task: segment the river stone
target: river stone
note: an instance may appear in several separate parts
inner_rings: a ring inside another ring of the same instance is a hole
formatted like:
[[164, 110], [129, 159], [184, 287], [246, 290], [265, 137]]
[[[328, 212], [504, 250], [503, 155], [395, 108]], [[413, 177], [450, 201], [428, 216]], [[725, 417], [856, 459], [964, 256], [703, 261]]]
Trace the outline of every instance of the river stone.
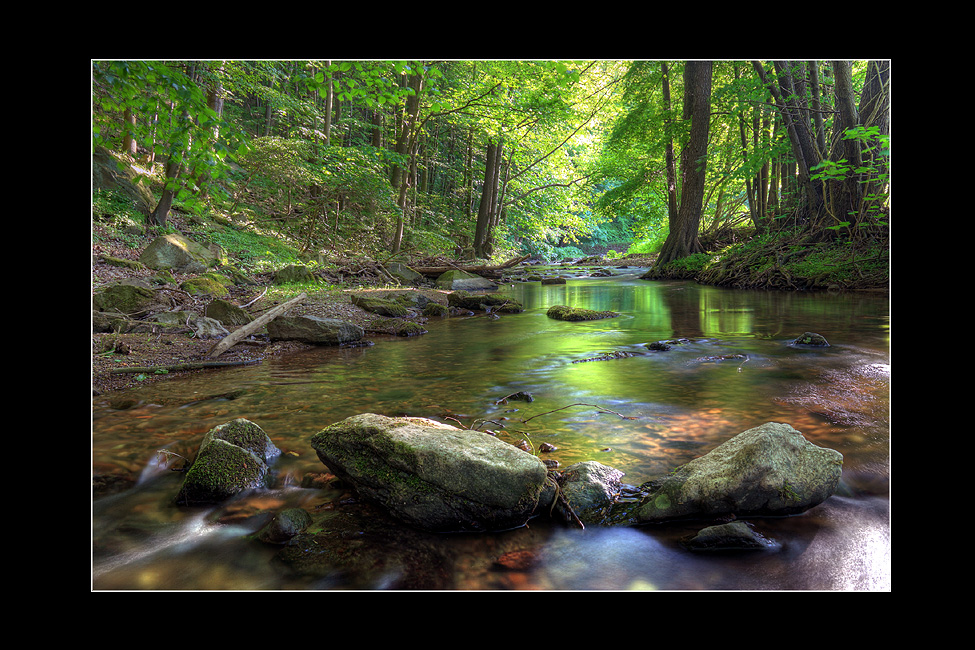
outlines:
[[[587, 461], [574, 464], [563, 470], [559, 483], [562, 494], [575, 516], [586, 526], [602, 524], [606, 522], [617, 496], [620, 492], [623, 472], [595, 461]], [[572, 515], [564, 510], [564, 506], [560, 503], [558, 508], [562, 518], [570, 524], [574, 521]]]
[[731, 514], [738, 516], [781, 516], [800, 513], [819, 504], [833, 494], [840, 479], [843, 457], [839, 452], [818, 446], [806, 440], [802, 434], [788, 424], [769, 422], [741, 433], [706, 454], [679, 467], [666, 476], [639, 486], [647, 494], [635, 507], [628, 504], [614, 514], [625, 512], [637, 523], [659, 522], [678, 519], [719, 517]]
[[493, 282], [475, 274], [463, 271], [458, 269], [445, 272], [438, 277], [435, 284], [439, 289], [458, 290], [480, 290], [497, 289], [498, 285]]
[[794, 340], [793, 339], [792, 345], [801, 345], [815, 347], [830, 347], [830, 345], [823, 335], [816, 333], [810, 332], [806, 332]]
[[536, 457], [483, 432], [461, 429], [424, 418], [405, 417], [395, 418], [367, 413], [351, 417], [331, 425], [312, 437], [311, 444], [330, 471], [354, 487], [359, 495], [383, 506], [395, 517], [422, 530], [437, 532], [500, 530], [523, 526], [532, 515], [547, 478], [546, 466]]
[[267, 324], [267, 330], [270, 338], [274, 340], [296, 340], [314, 344], [336, 345], [360, 340], [364, 335], [364, 329], [352, 323], [337, 319], [322, 318], [314, 316], [279, 316]]
[[158, 237], [151, 242], [143, 251], [139, 258], [140, 262], [153, 269], [160, 270], [170, 270], [186, 273], [201, 273], [209, 267], [218, 264], [218, 257], [206, 247], [177, 233], [173, 233]]
[[268, 472], [268, 463], [281, 452], [257, 424], [241, 417], [216, 427], [205, 434], [193, 464], [187, 472], [175, 502], [184, 505], [218, 503], [250, 489], [266, 487]]

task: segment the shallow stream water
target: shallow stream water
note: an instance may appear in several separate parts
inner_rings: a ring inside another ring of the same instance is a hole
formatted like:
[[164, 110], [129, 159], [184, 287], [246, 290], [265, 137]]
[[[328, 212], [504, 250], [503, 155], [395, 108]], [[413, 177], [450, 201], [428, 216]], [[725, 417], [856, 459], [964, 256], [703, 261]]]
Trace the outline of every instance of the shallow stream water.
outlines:
[[[889, 504], [890, 412], [889, 300], [885, 295], [736, 291], [682, 282], [644, 281], [625, 270], [613, 278], [572, 278], [564, 285], [514, 284], [501, 289], [525, 305], [524, 314], [430, 320], [422, 337], [378, 340], [372, 347], [314, 349], [263, 363], [155, 383], [131, 392], [136, 405], [113, 409], [106, 400], [93, 400], [92, 441], [93, 473], [138, 476], [137, 485], [92, 502], [92, 587], [96, 590], [487, 589], [605, 590], [889, 590], [891, 581]], [[315, 513], [359, 508], [353, 497], [328, 487], [300, 488], [303, 477], [326, 471], [307, 440], [330, 423], [361, 412], [421, 416], [489, 431], [510, 442], [549, 443], [558, 448], [541, 456], [566, 465], [592, 459], [626, 472], [625, 482], [637, 485], [701, 455], [740, 432], [768, 421], [787, 422], [815, 443], [844, 454], [843, 481], [833, 498], [799, 516], [751, 520], [755, 529], [775, 542], [768, 551], [698, 555], [683, 549], [679, 540], [703, 524], [576, 530], [537, 520], [518, 530], [482, 535], [404, 536], [398, 548], [393, 525], [387, 553], [369, 569], [300, 573], [277, 561], [281, 549], [248, 538], [275, 510], [296, 505]], [[240, 416], [259, 424], [284, 453], [275, 466], [276, 487], [214, 509], [189, 509], [172, 505], [182, 475], [171, 470], [192, 454], [206, 430]], [[544, 314], [554, 304], [620, 312], [620, 317], [584, 322], [555, 321]], [[807, 330], [824, 335], [830, 347], [802, 349], [789, 343]], [[648, 351], [645, 344], [677, 337], [688, 341], [663, 352]], [[518, 390], [532, 393], [534, 402], [498, 401]], [[633, 355], [609, 360], [583, 361], [622, 350]], [[504, 561], [521, 554], [532, 559], [522, 565]]]

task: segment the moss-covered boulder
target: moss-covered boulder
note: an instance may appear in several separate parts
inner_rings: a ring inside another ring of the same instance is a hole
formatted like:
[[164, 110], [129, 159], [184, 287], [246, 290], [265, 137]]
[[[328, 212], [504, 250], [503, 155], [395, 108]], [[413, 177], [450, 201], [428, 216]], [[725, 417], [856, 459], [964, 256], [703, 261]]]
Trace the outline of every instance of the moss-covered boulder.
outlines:
[[215, 427], [205, 435], [192, 465], [185, 475], [183, 484], [176, 498], [177, 504], [186, 505], [218, 503], [248, 490], [267, 487], [268, 463], [280, 455], [280, 451], [261, 428], [253, 422], [240, 418]]
[[575, 308], [564, 305], [556, 305], [549, 308], [547, 312], [547, 316], [554, 319], [566, 321], [583, 321], [617, 317], [619, 313], [612, 311], [600, 311], [581, 308]]
[[180, 288], [193, 296], [209, 295], [215, 297], [225, 297], [229, 295], [229, 290], [225, 284], [209, 276], [205, 275], [187, 279], [180, 284]]
[[289, 265], [275, 272], [271, 281], [276, 285], [289, 284], [302, 284], [314, 282], [316, 278], [313, 273], [308, 267], [301, 265]]
[[524, 311], [523, 305], [515, 299], [499, 294], [472, 294], [467, 291], [459, 290], [448, 294], [448, 306], [473, 311], [491, 311], [501, 313], [519, 313]]
[[403, 304], [387, 299], [360, 294], [353, 294], [351, 298], [352, 303], [364, 310], [384, 316], [393, 317], [404, 317], [410, 313]]
[[449, 311], [448, 307], [439, 303], [430, 300], [423, 308], [422, 315], [428, 317], [446, 317], [449, 315]]
[[102, 291], [95, 294], [92, 298], [92, 303], [95, 310], [102, 312], [110, 312], [128, 315], [132, 315], [147, 311], [160, 304], [155, 292], [148, 288], [134, 284], [119, 283], [108, 287]]
[[618, 504], [614, 510], [614, 520], [637, 524], [689, 519], [759, 516], [783, 516], [801, 513], [829, 498], [838, 486], [844, 458], [838, 451], [814, 445], [789, 424], [769, 422], [741, 433], [704, 455], [676, 468], [664, 477], [649, 481], [640, 486], [642, 496], [638, 502]]
[[422, 418], [394, 418], [368, 413], [347, 418], [326, 428], [311, 437], [311, 444], [326, 467], [365, 498], [383, 506], [394, 516], [420, 529], [439, 532], [503, 530], [524, 525], [534, 513], [547, 478], [547, 467], [537, 457], [486, 433], [459, 428]]

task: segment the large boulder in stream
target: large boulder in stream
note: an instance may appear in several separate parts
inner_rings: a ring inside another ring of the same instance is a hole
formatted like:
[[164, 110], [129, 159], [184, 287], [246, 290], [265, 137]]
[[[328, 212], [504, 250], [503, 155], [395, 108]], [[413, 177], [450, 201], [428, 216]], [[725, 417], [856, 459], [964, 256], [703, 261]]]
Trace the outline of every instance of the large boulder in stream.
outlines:
[[187, 472], [181, 489], [176, 498], [178, 504], [191, 505], [219, 503], [248, 490], [267, 487], [268, 462], [280, 455], [280, 451], [258, 425], [243, 418], [239, 418], [216, 427], [205, 434], [193, 464]]
[[616, 504], [612, 518], [619, 523], [643, 524], [694, 518], [718, 518], [730, 516], [783, 516], [801, 513], [821, 503], [833, 494], [839, 482], [844, 457], [837, 451], [817, 446], [788, 424], [769, 422], [741, 433], [704, 455], [676, 468], [666, 476], [640, 485], [642, 496], [637, 502]]
[[461, 429], [424, 418], [406, 417], [395, 418], [366, 413], [351, 417], [327, 427], [312, 437], [311, 444], [330, 471], [353, 487], [359, 495], [381, 505], [397, 518], [419, 529], [434, 532], [504, 530], [524, 525], [534, 514], [547, 479], [546, 465], [535, 456], [483, 432]]

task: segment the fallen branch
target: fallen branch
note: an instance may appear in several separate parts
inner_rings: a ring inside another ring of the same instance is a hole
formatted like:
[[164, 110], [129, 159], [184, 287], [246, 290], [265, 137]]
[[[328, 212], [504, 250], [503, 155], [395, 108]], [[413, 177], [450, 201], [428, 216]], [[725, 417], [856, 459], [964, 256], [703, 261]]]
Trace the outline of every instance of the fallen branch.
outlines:
[[417, 272], [424, 275], [438, 275], [448, 271], [457, 269], [476, 274], [483, 274], [498, 271], [512, 267], [528, 259], [531, 255], [527, 255], [519, 257], [513, 258], [499, 265], [451, 265], [418, 267], [414, 266], [409, 267]]
[[223, 338], [209, 351], [207, 356], [211, 358], [215, 358], [240, 341], [264, 326], [269, 322], [283, 313], [302, 300], [307, 297], [307, 293], [301, 293], [296, 297], [270, 310], [266, 313], [258, 318], [243, 326]]
[[596, 408], [600, 413], [611, 413], [616, 415], [623, 419], [633, 420], [638, 418], [623, 415], [615, 411], [594, 404], [580, 403], [574, 403], [553, 410], [541, 413], [521, 421], [526, 423], [535, 418], [569, 408], [575, 406], [588, 406]]
[[128, 374], [133, 373], [156, 374], [162, 374], [171, 372], [209, 368], [237, 366], [254, 364], [262, 362], [261, 360], [254, 360], [227, 362], [190, 362], [178, 364], [158, 366], [132, 366], [115, 368], [108, 370], [108, 374]]

